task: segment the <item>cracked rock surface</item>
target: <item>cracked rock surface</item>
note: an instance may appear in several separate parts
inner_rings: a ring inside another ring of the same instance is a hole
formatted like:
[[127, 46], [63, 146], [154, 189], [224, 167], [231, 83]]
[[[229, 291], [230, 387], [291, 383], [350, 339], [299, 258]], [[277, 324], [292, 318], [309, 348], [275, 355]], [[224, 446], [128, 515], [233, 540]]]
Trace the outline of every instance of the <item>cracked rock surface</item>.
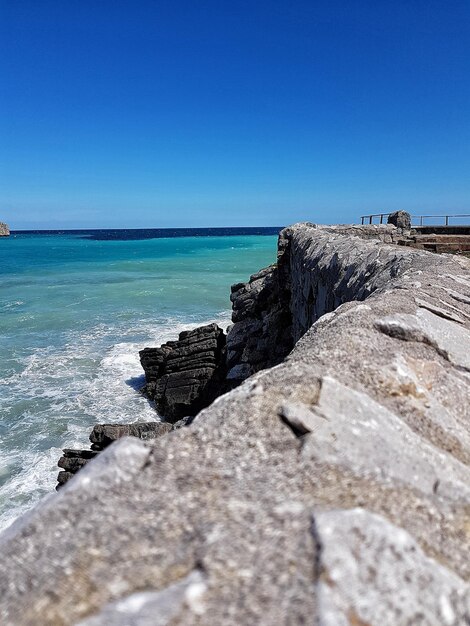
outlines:
[[470, 270], [465, 260], [397, 247], [339, 229], [300, 224], [283, 231], [283, 273], [295, 346], [283, 363], [258, 372], [198, 414], [193, 423], [149, 442], [124, 437], [104, 450], [61, 489], [0, 535], [0, 624], [81, 624], [85, 626], [166, 624], [376, 626], [457, 626], [470, 624], [470, 485], [469, 396]]

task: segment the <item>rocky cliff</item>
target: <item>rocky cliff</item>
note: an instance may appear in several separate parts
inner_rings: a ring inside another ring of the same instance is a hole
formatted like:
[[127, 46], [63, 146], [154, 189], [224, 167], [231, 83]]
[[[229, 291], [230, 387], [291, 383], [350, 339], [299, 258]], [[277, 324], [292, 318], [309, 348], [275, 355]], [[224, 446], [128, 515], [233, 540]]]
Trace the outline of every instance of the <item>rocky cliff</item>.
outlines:
[[7, 224], [0, 222], [0, 236], [9, 236], [10, 234], [10, 230]]
[[393, 226], [366, 228], [321, 228], [301, 223], [281, 233], [278, 264], [234, 289], [234, 324], [227, 337], [227, 355], [240, 380], [252, 371], [259, 370], [198, 414], [190, 427], [174, 430], [150, 442], [128, 437], [110, 445], [69, 482], [1, 535], [0, 622], [6, 624], [156, 625], [313, 624], [336, 626], [464, 625], [470, 623], [470, 412], [470, 269], [468, 261], [383, 243], [399, 236]]

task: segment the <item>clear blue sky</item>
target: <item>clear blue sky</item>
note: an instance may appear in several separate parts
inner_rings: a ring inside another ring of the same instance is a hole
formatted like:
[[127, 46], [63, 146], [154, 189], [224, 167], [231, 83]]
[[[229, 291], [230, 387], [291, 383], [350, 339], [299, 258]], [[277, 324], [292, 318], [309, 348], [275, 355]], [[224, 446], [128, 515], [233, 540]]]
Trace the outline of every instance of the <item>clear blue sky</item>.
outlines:
[[470, 0], [326, 0], [322, 1], [274, 0], [0, 0], [0, 218], [15, 228], [138, 227], [246, 225], [281, 225], [304, 219], [321, 222], [352, 222], [362, 213], [401, 208], [417, 212], [470, 211]]

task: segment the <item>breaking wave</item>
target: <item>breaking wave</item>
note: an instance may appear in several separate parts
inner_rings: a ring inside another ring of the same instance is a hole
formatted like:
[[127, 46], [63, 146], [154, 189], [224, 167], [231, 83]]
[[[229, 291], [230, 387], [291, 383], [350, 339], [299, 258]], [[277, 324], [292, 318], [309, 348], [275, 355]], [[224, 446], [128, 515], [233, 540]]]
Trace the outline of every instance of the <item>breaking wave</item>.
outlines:
[[157, 420], [158, 416], [152, 406], [138, 391], [144, 381], [138, 353], [144, 347], [157, 345], [176, 337], [182, 330], [214, 321], [225, 327], [229, 322], [229, 313], [221, 314], [215, 319], [186, 324], [183, 319], [173, 318], [157, 324], [151, 320], [142, 320], [131, 329], [111, 327], [100, 324], [84, 332], [67, 332], [56, 345], [37, 349], [26, 356], [16, 358], [11, 375], [0, 380], [0, 408], [2, 419], [0, 430], [0, 444], [2, 451], [0, 462], [0, 529], [6, 528], [21, 514], [31, 508], [40, 498], [54, 489], [58, 471], [57, 463], [63, 447], [89, 447], [88, 436], [94, 423], [149, 421]]

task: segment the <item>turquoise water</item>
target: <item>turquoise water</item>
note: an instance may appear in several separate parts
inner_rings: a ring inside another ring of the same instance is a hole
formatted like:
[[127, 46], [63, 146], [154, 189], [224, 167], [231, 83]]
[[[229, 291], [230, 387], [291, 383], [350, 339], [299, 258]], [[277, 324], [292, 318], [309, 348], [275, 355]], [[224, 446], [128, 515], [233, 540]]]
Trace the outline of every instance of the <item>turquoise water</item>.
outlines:
[[230, 284], [248, 279], [250, 274], [275, 261], [276, 236], [183, 237], [133, 240], [99, 240], [75, 234], [49, 235], [20, 234], [0, 239], [0, 528], [4, 527], [54, 488], [58, 469], [56, 465], [63, 447], [87, 447], [89, 431], [96, 422], [150, 421], [156, 418], [155, 412], [137, 390], [143, 381], [138, 355], [140, 349], [174, 339], [182, 329], [213, 321], [226, 326], [230, 319]]

